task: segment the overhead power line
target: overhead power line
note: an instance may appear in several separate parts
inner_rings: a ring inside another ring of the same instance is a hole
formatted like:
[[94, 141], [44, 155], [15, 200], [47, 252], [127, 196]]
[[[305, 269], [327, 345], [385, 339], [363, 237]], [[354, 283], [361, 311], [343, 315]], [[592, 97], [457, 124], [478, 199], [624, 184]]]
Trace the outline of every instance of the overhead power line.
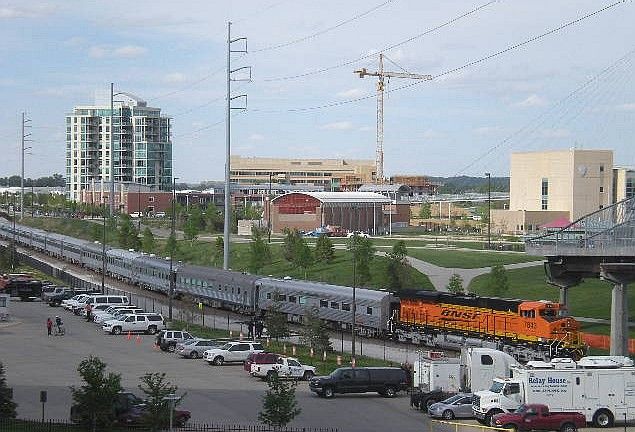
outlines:
[[282, 43], [272, 45], [253, 50], [250, 52], [256, 53], [278, 49], [293, 45], [299, 43], [307, 41], [344, 26], [376, 11], [391, 3], [396, 0], [387, 0], [380, 4], [375, 6], [372, 8], [327, 28], [306, 36], [295, 39]]
[[278, 77], [272, 77], [261, 79], [265, 82], [280, 81], [296, 79], [323, 73], [336, 69], [354, 64], [362, 60], [367, 59], [394, 49], [435, 32], [475, 13], [485, 8], [494, 3], [498, 2], [498, 0], [491, 0], [471, 10], [453, 18], [445, 22], [416, 35], [388, 46], [378, 51], [361, 56], [351, 60], [346, 61], [333, 65], [307, 72], [293, 75]]
[[[440, 73], [433, 75], [433, 80], [451, 74], [487, 61], [524, 46], [540, 40], [545, 37], [558, 32], [566, 28], [579, 23], [587, 19], [595, 16], [627, 1], [625, 0], [620, 0], [587, 14], [565, 23], [557, 27], [525, 40], [514, 44], [493, 53]], [[340, 101], [336, 101], [315, 106], [282, 110], [259, 110], [255, 109], [250, 111], [270, 113], [311, 111], [345, 105], [373, 98], [375, 94], [369, 94], [357, 98]], [[414, 81], [414, 82], [387, 90], [386, 93], [392, 93], [416, 86], [428, 81]]]

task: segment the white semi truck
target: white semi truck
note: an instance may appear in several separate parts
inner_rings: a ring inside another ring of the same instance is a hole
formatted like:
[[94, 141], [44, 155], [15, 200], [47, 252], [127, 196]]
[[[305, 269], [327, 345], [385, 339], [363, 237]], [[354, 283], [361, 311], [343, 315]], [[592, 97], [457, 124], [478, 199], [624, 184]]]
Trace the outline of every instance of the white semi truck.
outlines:
[[460, 392], [471, 392], [489, 388], [493, 379], [497, 377], [505, 378], [511, 376], [511, 367], [519, 364], [513, 357], [506, 353], [490, 348], [469, 347], [462, 349], [460, 357], [453, 358], [445, 357], [441, 352], [429, 352], [423, 353], [418, 360], [414, 362], [414, 387], [419, 390], [411, 393], [411, 406], [425, 411], [432, 404], [443, 400]]
[[635, 369], [633, 361], [627, 357], [617, 356], [593, 356], [581, 358], [577, 363], [571, 359], [554, 359], [550, 362], [530, 362], [524, 367], [512, 367], [512, 378], [495, 378], [489, 390], [476, 392], [473, 402], [473, 411], [476, 418], [483, 423], [492, 425], [492, 416], [499, 413], [515, 411], [521, 404], [546, 404], [551, 411], [571, 411], [583, 413], [587, 421], [592, 423], [597, 427], [611, 427], [615, 421], [628, 421], [635, 420]]

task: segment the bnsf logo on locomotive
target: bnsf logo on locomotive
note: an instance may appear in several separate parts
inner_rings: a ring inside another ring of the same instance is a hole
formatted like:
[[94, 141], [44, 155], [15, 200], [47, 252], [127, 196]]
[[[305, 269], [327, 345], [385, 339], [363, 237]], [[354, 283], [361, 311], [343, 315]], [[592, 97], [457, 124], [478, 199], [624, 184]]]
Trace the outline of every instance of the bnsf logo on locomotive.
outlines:
[[474, 320], [479, 316], [479, 312], [473, 312], [465, 311], [450, 309], [443, 309], [441, 312], [441, 316], [446, 317], [452, 318], [456, 318], [468, 320]]

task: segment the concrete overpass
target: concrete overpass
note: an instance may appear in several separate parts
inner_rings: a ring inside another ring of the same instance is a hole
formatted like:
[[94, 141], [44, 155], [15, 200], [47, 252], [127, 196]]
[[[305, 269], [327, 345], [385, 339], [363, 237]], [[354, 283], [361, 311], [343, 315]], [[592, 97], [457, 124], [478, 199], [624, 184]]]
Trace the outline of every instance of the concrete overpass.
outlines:
[[628, 284], [635, 281], [635, 197], [631, 197], [578, 219], [563, 229], [526, 239], [526, 253], [533, 255], [541, 255], [546, 257], [545, 268], [548, 282], [560, 288], [560, 303], [568, 304], [568, 289], [578, 284], [585, 278], [598, 278], [613, 283], [611, 311], [611, 344], [610, 351], [612, 355], [628, 355], [628, 303], [627, 290]]

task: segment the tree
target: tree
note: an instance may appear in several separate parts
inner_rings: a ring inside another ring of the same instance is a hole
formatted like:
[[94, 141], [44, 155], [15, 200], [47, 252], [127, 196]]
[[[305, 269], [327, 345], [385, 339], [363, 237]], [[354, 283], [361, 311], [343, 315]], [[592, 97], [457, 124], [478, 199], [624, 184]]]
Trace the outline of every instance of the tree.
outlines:
[[283, 257], [288, 261], [293, 263], [295, 256], [297, 249], [297, 244], [302, 239], [298, 231], [294, 229], [292, 230], [285, 228], [283, 232], [285, 236], [283, 240], [283, 247], [282, 245]]
[[192, 206], [191, 210], [188, 216], [185, 224], [183, 229], [185, 238], [193, 243], [193, 242], [198, 236], [204, 225], [202, 214], [200, 208], [197, 206]]
[[315, 253], [315, 257], [318, 262], [329, 263], [333, 260], [335, 255], [333, 243], [331, 239], [327, 235], [323, 234], [318, 237], [316, 244]]
[[264, 322], [266, 328], [269, 335], [277, 340], [282, 337], [286, 337], [290, 334], [286, 314], [281, 312], [280, 299], [281, 295], [277, 290], [273, 294], [273, 300], [270, 306], [268, 307]]
[[154, 235], [149, 227], [146, 227], [143, 232], [142, 237], [142, 250], [145, 252], [150, 253], [154, 252], [156, 245], [156, 243]]
[[249, 268], [250, 272], [256, 274], [267, 264], [271, 261], [271, 251], [269, 246], [263, 238], [264, 231], [256, 227], [252, 227], [252, 241], [249, 246]]
[[408, 266], [406, 258], [407, 254], [407, 250], [405, 242], [402, 240], [394, 244], [392, 250], [388, 255], [389, 263], [388, 261], [387, 275], [389, 288], [396, 290], [399, 290], [408, 286], [409, 282], [409, 275]]
[[138, 387], [146, 395], [146, 407], [142, 421], [152, 432], [164, 429], [169, 423], [169, 413], [170, 405], [172, 402], [176, 406], [180, 403], [184, 395], [179, 399], [174, 402], [169, 401], [165, 399], [168, 395], [175, 394], [179, 388], [166, 380], [166, 374], [155, 372], [153, 373], [147, 373], [140, 378], [142, 383]]
[[138, 238], [138, 234], [136, 228], [132, 222], [131, 218], [128, 215], [122, 214], [119, 219], [118, 242], [120, 246], [125, 249], [132, 248], [139, 251], [140, 246], [140, 242]]
[[429, 203], [422, 203], [419, 212], [419, 217], [422, 219], [430, 219], [432, 214], [431, 209], [431, 204]]
[[355, 266], [355, 279], [353, 282], [356, 284], [363, 284], [370, 280], [370, 263], [374, 257], [375, 250], [370, 239], [358, 235], [354, 235], [348, 240], [347, 249], [352, 253]]
[[104, 228], [102, 224], [93, 223], [90, 230], [91, 239], [94, 241], [100, 241], [100, 243], [103, 239], [103, 230]]
[[120, 374], [110, 373], [106, 374], [106, 364], [97, 357], [91, 355], [80, 363], [77, 369], [85, 384], [78, 388], [74, 386], [70, 387], [74, 404], [74, 415], [85, 428], [95, 431], [99, 428], [108, 428], [112, 423], [115, 417], [113, 409], [118, 393], [122, 391]]
[[207, 229], [211, 232], [219, 232], [223, 230], [223, 226], [224, 222], [222, 213], [218, 209], [214, 203], [209, 203], [205, 211], [206, 224]]
[[302, 343], [314, 349], [319, 353], [325, 351], [331, 351], [333, 348], [329, 336], [329, 332], [327, 324], [323, 320], [319, 318], [319, 312], [317, 307], [314, 306], [306, 309], [303, 322], [303, 325], [300, 331], [300, 339]]
[[307, 272], [308, 268], [312, 266], [314, 262], [313, 254], [311, 248], [308, 246], [303, 238], [300, 238], [295, 247], [295, 253], [293, 262], [295, 266], [302, 268], [304, 272], [305, 280], [307, 276]]
[[17, 415], [16, 411], [17, 405], [13, 400], [13, 392], [12, 388], [9, 388], [6, 381], [5, 372], [3, 364], [0, 361], [0, 419], [15, 419]]
[[216, 239], [214, 247], [214, 252], [212, 258], [212, 263], [217, 266], [218, 266], [223, 263], [224, 255], [224, 240], [222, 236], [217, 236]]
[[449, 277], [449, 282], [447, 286], [447, 290], [452, 293], [457, 294], [464, 294], [465, 290], [463, 284], [463, 279], [459, 274], [455, 273], [454, 273]]
[[263, 423], [276, 429], [280, 429], [285, 426], [301, 413], [301, 409], [298, 406], [295, 396], [295, 392], [297, 383], [291, 382], [284, 382], [275, 374], [268, 379], [267, 383], [269, 387], [263, 399], [263, 409], [258, 415], [258, 419]]
[[165, 253], [169, 256], [173, 258], [175, 258], [175, 257], [178, 252], [178, 243], [177, 243], [175, 234], [171, 234], [168, 238], [165, 247]]
[[505, 294], [509, 289], [509, 282], [507, 272], [503, 265], [498, 264], [492, 267], [489, 275], [490, 283], [493, 293], [497, 296], [501, 296]]

